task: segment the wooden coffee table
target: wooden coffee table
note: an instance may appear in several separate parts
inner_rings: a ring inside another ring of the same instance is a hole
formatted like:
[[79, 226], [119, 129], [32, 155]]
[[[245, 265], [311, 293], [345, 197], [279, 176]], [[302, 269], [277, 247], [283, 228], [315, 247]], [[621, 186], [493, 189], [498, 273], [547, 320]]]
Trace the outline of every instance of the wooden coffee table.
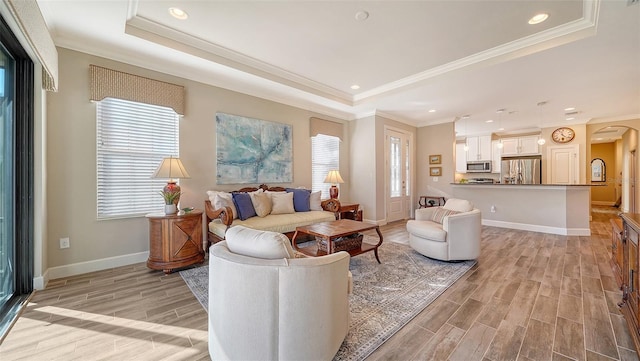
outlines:
[[[334, 253], [334, 242], [337, 238], [344, 237], [369, 230], [375, 229], [379, 237], [379, 242], [375, 244], [362, 243], [361, 247], [353, 249], [347, 251], [352, 257], [366, 252], [373, 251], [378, 262], [381, 263], [378, 256], [378, 249], [383, 241], [383, 237], [378, 227], [380, 226], [347, 219], [342, 219], [336, 221], [317, 223], [312, 225], [297, 227], [292, 240], [293, 247], [300, 252], [310, 256], [319, 256]], [[298, 237], [303, 234], [311, 235], [326, 240], [328, 247], [328, 251], [319, 250], [316, 242], [312, 245], [305, 247], [298, 247], [297, 242]]]

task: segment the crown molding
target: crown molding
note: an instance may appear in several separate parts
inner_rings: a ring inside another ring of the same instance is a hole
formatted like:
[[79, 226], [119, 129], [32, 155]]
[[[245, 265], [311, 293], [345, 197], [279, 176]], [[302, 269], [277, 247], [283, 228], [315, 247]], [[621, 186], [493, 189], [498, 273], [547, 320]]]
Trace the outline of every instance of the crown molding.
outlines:
[[411, 121], [404, 118], [401, 118], [393, 114], [387, 113], [383, 111], [377, 110], [375, 110], [375, 115], [399, 122], [413, 127], [417, 127], [417, 123], [415, 121]]
[[490, 65], [503, 62], [561, 45], [596, 34], [597, 22], [599, 16], [600, 0], [584, 0], [583, 5], [583, 18], [507, 43], [498, 46], [427, 70], [399, 80], [357, 94], [353, 97], [356, 105], [374, 97], [392, 92], [457, 70]]
[[125, 33], [148, 41], [235, 69], [310, 93], [347, 105], [353, 105], [353, 98], [351, 94], [343, 92], [328, 86], [251, 57], [245, 55], [219, 45], [179, 31], [143, 17], [137, 15], [127, 21], [125, 25]]

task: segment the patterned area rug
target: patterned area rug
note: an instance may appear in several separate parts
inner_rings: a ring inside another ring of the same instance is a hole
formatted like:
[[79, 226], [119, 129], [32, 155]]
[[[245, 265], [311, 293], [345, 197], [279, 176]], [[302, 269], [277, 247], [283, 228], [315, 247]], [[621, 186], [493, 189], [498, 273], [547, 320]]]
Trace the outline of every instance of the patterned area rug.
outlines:
[[[334, 360], [363, 360], [432, 302], [474, 265], [476, 261], [469, 261], [454, 263], [443, 262], [427, 258], [412, 250], [409, 246], [395, 243], [387, 242], [380, 247], [379, 254], [382, 265], [376, 262], [373, 251], [351, 258], [350, 267], [353, 277], [354, 287], [350, 299], [351, 322], [349, 332]], [[208, 266], [181, 271], [180, 274], [206, 311], [208, 305]]]

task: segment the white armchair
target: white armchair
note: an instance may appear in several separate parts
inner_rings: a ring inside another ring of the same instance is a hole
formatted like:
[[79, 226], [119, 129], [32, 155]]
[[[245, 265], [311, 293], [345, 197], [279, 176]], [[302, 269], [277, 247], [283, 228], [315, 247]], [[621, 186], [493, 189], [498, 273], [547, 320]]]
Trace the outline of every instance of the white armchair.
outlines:
[[409, 220], [406, 226], [409, 236], [409, 244], [416, 251], [428, 257], [446, 261], [476, 259], [480, 253], [481, 225], [481, 212], [472, 205], [469, 201], [453, 198], [448, 200], [443, 207], [434, 207], [418, 209], [415, 212], [415, 220]]
[[[210, 247], [209, 271], [209, 352], [212, 360], [329, 360], [333, 358], [347, 334], [349, 325], [349, 311], [348, 294], [350, 286], [349, 255], [346, 251], [315, 258], [288, 258], [293, 252], [286, 236], [278, 233], [252, 230], [245, 228], [231, 227], [226, 235], [226, 240]], [[264, 252], [264, 237], [272, 243], [270, 251]], [[269, 254], [264, 258], [256, 258], [257, 253]], [[284, 257], [276, 255], [284, 250]], [[249, 252], [252, 256], [239, 254]]]

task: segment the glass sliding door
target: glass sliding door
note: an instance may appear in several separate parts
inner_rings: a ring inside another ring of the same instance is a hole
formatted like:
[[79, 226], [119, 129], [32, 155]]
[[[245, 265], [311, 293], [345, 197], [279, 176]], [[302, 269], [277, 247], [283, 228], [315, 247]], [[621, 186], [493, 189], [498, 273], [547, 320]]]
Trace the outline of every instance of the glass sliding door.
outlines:
[[0, 309], [9, 300], [14, 293], [14, 267], [15, 263], [14, 250], [14, 214], [13, 210], [14, 198], [14, 162], [13, 145], [14, 123], [12, 111], [13, 107], [13, 78], [15, 62], [2, 46], [0, 48]]
[[9, 326], [16, 317], [33, 290], [33, 272], [34, 266], [33, 251], [34, 187], [33, 143], [34, 121], [34, 64], [5, 21], [0, 16], [0, 343], [6, 333]]

